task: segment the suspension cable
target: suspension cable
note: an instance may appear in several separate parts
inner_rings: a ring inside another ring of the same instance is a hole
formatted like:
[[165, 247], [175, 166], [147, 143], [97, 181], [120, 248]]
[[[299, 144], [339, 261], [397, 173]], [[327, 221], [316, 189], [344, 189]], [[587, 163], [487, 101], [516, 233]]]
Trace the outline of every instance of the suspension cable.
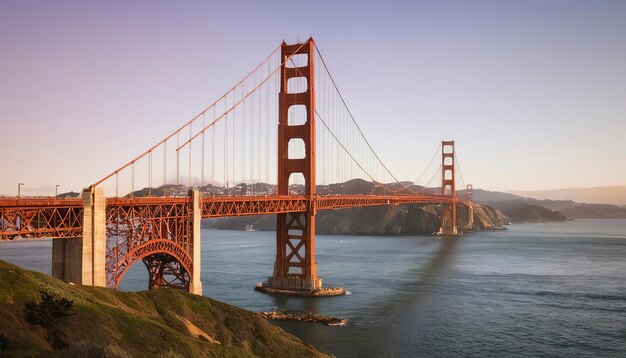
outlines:
[[396, 182], [400, 183], [396, 176], [392, 173], [380, 158], [374, 150], [357, 123], [347, 104], [337, 86], [335, 81], [330, 72], [317, 45], [315, 44], [315, 48], [318, 55], [328, 75], [344, 106], [352, 121], [361, 135], [363, 139], [378, 161], [387, 172]]

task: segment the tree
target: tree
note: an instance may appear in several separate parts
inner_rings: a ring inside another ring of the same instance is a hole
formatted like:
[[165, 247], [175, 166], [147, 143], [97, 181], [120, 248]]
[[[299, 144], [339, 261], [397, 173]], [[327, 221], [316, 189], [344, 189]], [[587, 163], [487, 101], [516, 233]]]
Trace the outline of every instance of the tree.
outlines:
[[37, 325], [41, 326], [47, 341], [51, 344], [54, 349], [64, 349], [69, 345], [65, 341], [65, 336], [62, 330], [62, 322], [64, 318], [73, 314], [73, 301], [64, 298], [58, 299], [44, 291], [40, 291], [41, 302], [25, 302], [24, 312], [28, 323], [33, 325]]
[[[0, 333], [0, 353], [2, 353], [7, 349], [8, 343], [8, 338], [3, 334], [5, 333]], [[0, 354], [0, 358], [2, 355], [3, 354]]]

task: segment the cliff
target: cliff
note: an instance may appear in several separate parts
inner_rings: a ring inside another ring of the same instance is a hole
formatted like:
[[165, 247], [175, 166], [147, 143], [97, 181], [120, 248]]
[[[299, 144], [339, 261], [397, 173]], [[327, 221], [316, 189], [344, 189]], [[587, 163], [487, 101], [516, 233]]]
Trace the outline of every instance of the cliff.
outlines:
[[[319, 211], [316, 220], [316, 232], [320, 234], [392, 235], [431, 234], [440, 228], [440, 218], [443, 206], [435, 204], [414, 204], [412, 205], [388, 206]], [[408, 183], [392, 183], [374, 186], [371, 182], [360, 179], [355, 179], [342, 183], [315, 186], [319, 195], [332, 195], [336, 194], [349, 195], [387, 194], [391, 191], [400, 194], [411, 194], [422, 191], [438, 193], [436, 188], [426, 188]], [[276, 216], [248, 216], [203, 220], [203, 226], [224, 229], [240, 230], [251, 224], [255, 230], [276, 230]], [[224, 195], [228, 194], [243, 195], [271, 195], [276, 191], [273, 185], [263, 183], [247, 184], [241, 183], [227, 190], [210, 184], [197, 189], [204, 195]], [[473, 229], [490, 229], [507, 223], [511, 221], [501, 212], [487, 205], [475, 205], [475, 223]], [[184, 186], [169, 186], [152, 189], [152, 195], [161, 196], [166, 190], [169, 194], [186, 195], [188, 188]], [[470, 229], [467, 225], [468, 213], [465, 205], [457, 205], [457, 218], [459, 228]], [[289, 189], [291, 193], [304, 194], [304, 185], [291, 185]], [[145, 188], [134, 193], [137, 197], [149, 195]]]
[[[404, 235], [429, 234], [438, 230], [440, 226], [440, 216], [444, 207], [440, 205], [430, 205], [410, 204], [412, 205], [387, 206], [331, 210], [318, 212], [316, 220], [316, 233], [321, 234], [387, 235]], [[203, 225], [220, 229], [240, 230], [250, 223], [256, 230], [275, 230], [276, 226], [275, 216], [252, 216], [248, 217], [236, 217], [204, 220]], [[508, 218], [496, 209], [485, 205], [476, 205], [474, 211], [474, 229], [490, 229], [510, 222]], [[458, 204], [457, 211], [458, 228], [465, 228], [468, 223], [468, 216], [467, 207]]]
[[565, 216], [559, 212], [548, 209], [541, 206], [529, 204], [524, 204], [505, 211], [506, 215], [514, 222], [562, 222], [568, 220]]
[[[70, 285], [43, 274], [25, 270], [0, 260], [0, 357], [252, 357], [321, 357], [325, 355], [253, 313], [204, 297], [193, 295], [174, 289], [163, 289], [134, 293], [119, 292], [111, 289]], [[55, 299], [46, 301], [39, 291], [44, 292]]]
[[[571, 219], [586, 218], [626, 218], [626, 206], [621, 206], [609, 204], [595, 203], [582, 203], [569, 200], [536, 199], [507, 193], [486, 191], [479, 189], [474, 189], [474, 200], [494, 207], [503, 212], [508, 212], [524, 205], [532, 205], [544, 207], [552, 211], [557, 211], [566, 217]], [[463, 195], [463, 190], [458, 194]]]

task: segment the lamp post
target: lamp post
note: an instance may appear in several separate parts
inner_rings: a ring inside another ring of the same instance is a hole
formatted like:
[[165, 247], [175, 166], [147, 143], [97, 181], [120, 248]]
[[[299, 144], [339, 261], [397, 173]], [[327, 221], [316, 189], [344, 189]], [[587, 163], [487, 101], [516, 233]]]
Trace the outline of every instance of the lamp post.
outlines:
[[18, 190], [17, 197], [19, 198], [21, 195], [21, 186], [25, 185], [23, 184], [25, 183], [20, 183], [22, 182], [18, 183]]
[[61, 186], [57, 184], [55, 187], [55, 198], [58, 197], [58, 188]]

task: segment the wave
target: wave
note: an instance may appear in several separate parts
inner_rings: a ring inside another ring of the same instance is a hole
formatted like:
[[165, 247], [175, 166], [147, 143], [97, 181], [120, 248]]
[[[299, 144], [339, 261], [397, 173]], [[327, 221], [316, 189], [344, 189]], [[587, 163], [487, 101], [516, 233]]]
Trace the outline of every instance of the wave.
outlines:
[[517, 294], [521, 295], [542, 296], [548, 296], [570, 298], [602, 300], [609, 301], [626, 301], [626, 295], [600, 294], [593, 293], [571, 292], [538, 291], [537, 291], [501, 291], [504, 293]]

